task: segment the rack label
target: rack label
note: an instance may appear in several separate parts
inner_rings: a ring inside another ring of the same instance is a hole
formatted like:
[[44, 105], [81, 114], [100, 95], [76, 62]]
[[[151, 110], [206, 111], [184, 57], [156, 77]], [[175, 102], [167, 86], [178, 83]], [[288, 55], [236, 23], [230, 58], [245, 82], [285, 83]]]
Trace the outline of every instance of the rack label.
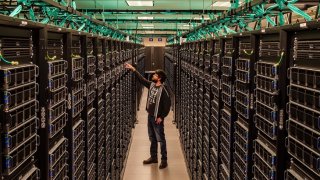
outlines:
[[71, 109], [71, 94], [69, 92], [68, 97], [68, 109]]
[[254, 98], [253, 94], [250, 94], [250, 109], [251, 109], [255, 108], [253, 106], [254, 102]]
[[45, 118], [46, 114], [45, 109], [43, 106], [41, 109], [41, 128], [45, 128], [46, 124], [46, 116]]
[[282, 110], [278, 111], [281, 112], [279, 114], [280, 118], [279, 125], [279, 129], [282, 130], [283, 129], [284, 119], [284, 111]]

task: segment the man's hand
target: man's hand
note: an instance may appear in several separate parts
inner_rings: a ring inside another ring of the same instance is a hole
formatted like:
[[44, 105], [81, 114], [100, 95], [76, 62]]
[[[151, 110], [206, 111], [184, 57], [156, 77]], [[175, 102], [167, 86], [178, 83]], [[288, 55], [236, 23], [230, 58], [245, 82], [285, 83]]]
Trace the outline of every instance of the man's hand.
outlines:
[[159, 116], [156, 120], [156, 124], [160, 125], [159, 124], [163, 121], [162, 120]]
[[126, 63], [124, 64], [125, 68], [126, 68], [132, 71], [133, 71], [137, 70], [130, 64]]

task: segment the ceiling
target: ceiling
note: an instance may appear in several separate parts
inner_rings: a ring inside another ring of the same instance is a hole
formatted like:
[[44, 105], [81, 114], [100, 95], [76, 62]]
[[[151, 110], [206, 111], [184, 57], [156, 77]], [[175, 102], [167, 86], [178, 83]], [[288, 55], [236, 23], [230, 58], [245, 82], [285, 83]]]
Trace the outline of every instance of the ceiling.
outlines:
[[[228, 9], [225, 7], [212, 7], [213, 2], [218, 1], [229, 1], [227, 0], [154, 0], [154, 6], [148, 7], [147, 6], [139, 7], [128, 6], [126, 0], [75, 0], [77, 6], [77, 10], [89, 14], [94, 18], [105, 21], [114, 27], [126, 32], [143, 36], [164, 36], [175, 35], [177, 32], [182, 33], [187, 31], [193, 27], [201, 24], [202, 15], [205, 19], [210, 19], [208, 13], [216, 13]], [[138, 17], [151, 17], [154, 19], [144, 20], [138, 19]]]

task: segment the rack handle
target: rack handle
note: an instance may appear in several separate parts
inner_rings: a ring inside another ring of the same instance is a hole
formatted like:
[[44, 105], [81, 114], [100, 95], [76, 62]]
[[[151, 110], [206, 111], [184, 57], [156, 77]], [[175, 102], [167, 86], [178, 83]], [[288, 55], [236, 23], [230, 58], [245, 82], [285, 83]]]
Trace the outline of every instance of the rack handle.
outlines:
[[66, 71], [68, 67], [68, 62], [66, 61], [64, 61], [65, 69]]
[[40, 93], [39, 92], [39, 84], [36, 84], [36, 94]]
[[[255, 171], [255, 166], [252, 166], [252, 172], [254, 174]], [[253, 158], [254, 159], [254, 158]], [[254, 161], [254, 160], [253, 160]]]
[[6, 78], [7, 76], [6, 80], [7, 78], [7, 83], [10, 84], [11, 80], [11, 73], [9, 69], [6, 73]]
[[39, 146], [40, 144], [40, 136], [38, 135], [36, 135], [36, 146]]
[[286, 137], [285, 140], [285, 145], [288, 149], [289, 144], [288, 137]]
[[39, 75], [39, 66], [35, 66], [35, 74], [37, 78]]
[[36, 117], [35, 122], [36, 129], [39, 129], [39, 118], [37, 118]]
[[8, 110], [10, 105], [11, 99], [11, 93], [9, 92], [7, 92], [5, 96], [5, 104], [7, 104], [6, 107], [7, 105], [6, 110]]
[[35, 108], [36, 112], [39, 112], [39, 106], [40, 108], [39, 101], [34, 102], [36, 103]]

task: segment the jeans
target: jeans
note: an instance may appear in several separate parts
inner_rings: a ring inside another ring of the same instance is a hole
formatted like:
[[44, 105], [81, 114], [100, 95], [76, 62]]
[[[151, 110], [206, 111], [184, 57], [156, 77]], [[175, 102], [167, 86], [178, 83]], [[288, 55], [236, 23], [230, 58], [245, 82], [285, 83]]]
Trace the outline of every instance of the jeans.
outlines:
[[151, 157], [154, 159], [158, 159], [157, 158], [158, 142], [160, 142], [161, 154], [161, 160], [167, 160], [167, 154], [166, 141], [164, 131], [164, 119], [160, 124], [156, 124], [155, 117], [151, 115], [148, 115], [148, 131], [149, 139], [151, 143], [150, 150]]

